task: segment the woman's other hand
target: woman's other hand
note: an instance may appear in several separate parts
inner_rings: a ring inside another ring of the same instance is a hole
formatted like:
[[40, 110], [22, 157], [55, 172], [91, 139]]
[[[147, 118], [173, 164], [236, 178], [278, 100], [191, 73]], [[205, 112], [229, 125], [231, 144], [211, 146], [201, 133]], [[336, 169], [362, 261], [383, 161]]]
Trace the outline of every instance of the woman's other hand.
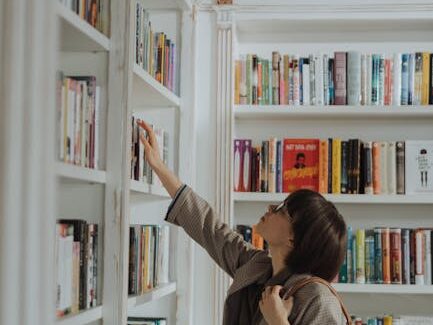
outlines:
[[285, 325], [289, 324], [288, 319], [293, 307], [293, 296], [286, 300], [283, 300], [280, 296], [280, 292], [283, 287], [278, 285], [272, 287], [268, 287], [264, 290], [262, 294], [262, 298], [259, 303], [260, 309], [264, 318], [269, 325]]

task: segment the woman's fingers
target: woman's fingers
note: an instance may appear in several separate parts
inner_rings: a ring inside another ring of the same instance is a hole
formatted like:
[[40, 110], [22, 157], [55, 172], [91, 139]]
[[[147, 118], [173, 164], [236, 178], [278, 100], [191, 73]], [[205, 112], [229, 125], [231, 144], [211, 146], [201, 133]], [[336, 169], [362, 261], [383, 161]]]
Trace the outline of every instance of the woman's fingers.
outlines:
[[144, 134], [140, 134], [140, 139], [144, 146], [145, 150], [145, 151], [149, 151], [151, 148], [151, 146], [148, 141], [145, 137]]
[[149, 136], [149, 141], [152, 146], [155, 144], [156, 140], [156, 138], [153, 129], [144, 121], [139, 119], [138, 121], [137, 119], [137, 124], [141, 127], [146, 130]]
[[278, 297], [281, 290], [283, 287], [279, 285], [277, 285], [273, 287], [272, 288], [271, 294], [274, 295], [278, 295]]

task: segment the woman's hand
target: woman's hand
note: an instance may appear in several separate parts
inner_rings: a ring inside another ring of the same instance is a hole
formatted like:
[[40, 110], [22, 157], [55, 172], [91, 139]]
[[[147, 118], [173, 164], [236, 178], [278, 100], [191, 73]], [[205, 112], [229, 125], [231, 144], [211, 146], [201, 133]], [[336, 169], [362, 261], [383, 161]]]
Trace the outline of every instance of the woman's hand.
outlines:
[[292, 309], [293, 305], [293, 296], [286, 300], [284, 300], [279, 296], [280, 292], [283, 287], [278, 285], [272, 287], [268, 287], [264, 290], [262, 294], [262, 298], [259, 303], [260, 309], [264, 318], [269, 325], [285, 325], [289, 324], [288, 319]]
[[148, 135], [148, 140], [141, 131], [140, 134], [140, 141], [143, 143], [145, 152], [145, 157], [152, 169], [156, 169], [164, 164], [160, 156], [159, 151], [159, 146], [155, 134], [153, 130], [147, 123], [142, 120], [137, 120], [137, 124], [146, 131]]
[[154, 132], [150, 126], [142, 120], [138, 120], [137, 122], [140, 127], [147, 131], [148, 139], [144, 138], [144, 134], [140, 133], [140, 141], [144, 144], [145, 156], [151, 168], [155, 172], [165, 188], [171, 197], [173, 198], [178, 190], [182, 185], [180, 181], [168, 168], [164, 163], [160, 156], [159, 152], [159, 148]]

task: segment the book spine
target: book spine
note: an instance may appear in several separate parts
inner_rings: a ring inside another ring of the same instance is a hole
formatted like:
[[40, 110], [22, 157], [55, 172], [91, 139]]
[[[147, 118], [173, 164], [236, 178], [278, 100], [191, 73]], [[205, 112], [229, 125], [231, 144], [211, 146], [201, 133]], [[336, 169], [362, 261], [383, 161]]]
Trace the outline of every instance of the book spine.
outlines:
[[425, 235], [423, 230], [419, 229], [418, 229], [416, 230], [415, 231], [415, 284], [418, 285], [424, 285], [425, 283]]
[[361, 98], [361, 105], [367, 105], [367, 77], [368, 79], [367, 72], [367, 55], [365, 54], [361, 54], [361, 72], [360, 70], [361, 76], [361, 92], [360, 90]]
[[247, 103], [248, 98], [247, 89], [247, 61], [245, 56], [240, 56], [240, 74], [239, 79], [240, 77], [239, 84], [239, 104], [242, 105], [246, 105]]
[[347, 245], [346, 254], [347, 274], [347, 281], [348, 283], [352, 283], [354, 282], [354, 278], [353, 273], [354, 275], [353, 266], [353, 249], [352, 244], [353, 238], [352, 233], [353, 235], [353, 231], [351, 226], [347, 226]]
[[414, 101], [415, 83], [415, 55], [416, 54], [413, 53], [409, 54], [409, 72], [408, 91], [408, 103], [409, 105], [413, 105]]
[[315, 105], [322, 106], [324, 105], [324, 87], [323, 85], [324, 79], [323, 61], [322, 56], [318, 55], [317, 54], [314, 58], [315, 84], [314, 82], [315, 92]]
[[401, 83], [402, 79], [401, 77], [402, 61], [402, 57], [401, 53], [396, 53], [395, 55], [394, 53], [393, 70], [393, 91], [392, 104], [396, 106], [402, 105], [401, 104]]
[[347, 53], [347, 105], [359, 105], [361, 101], [361, 90], [362, 86], [361, 79], [361, 55], [359, 52], [351, 51]]
[[397, 171], [396, 170], [396, 143], [394, 142], [388, 142], [387, 161], [387, 170], [386, 168], [388, 185], [387, 187], [388, 191], [388, 194], [392, 194], [392, 195], [397, 193], [396, 184]]
[[356, 273], [356, 283], [361, 284], [365, 284], [366, 281], [365, 276], [365, 230], [363, 229], [358, 229], [356, 234], [357, 252], [356, 258], [357, 262]]
[[334, 65], [335, 67], [335, 59], [331, 58], [329, 61], [328, 69], [329, 75], [328, 79], [329, 81], [329, 88], [328, 86], [329, 92], [329, 105], [335, 105], [335, 82], [334, 78], [335, 70]]
[[432, 283], [432, 264], [431, 243], [431, 230], [429, 229], [425, 229], [424, 231], [425, 245], [424, 252], [425, 250], [425, 256], [424, 263], [425, 267], [424, 280], [425, 285], [431, 285]]
[[323, 194], [328, 192], [328, 140], [320, 140], [319, 166], [319, 192]]
[[257, 105], [258, 103], [258, 74], [257, 69], [258, 71], [257, 62], [258, 59], [256, 55], [253, 55], [252, 58], [252, 103], [253, 105]]
[[374, 193], [373, 190], [373, 168], [372, 147], [372, 142], [366, 142], [364, 143], [363, 152], [363, 175], [364, 193], [370, 195]]
[[335, 70], [334, 74], [335, 80], [335, 105], [346, 105], [347, 101], [347, 92], [346, 69], [347, 63], [346, 56], [346, 52], [335, 52]]
[[357, 279], [357, 273], [358, 265], [357, 261], [358, 257], [357, 252], [358, 252], [357, 239], [357, 235], [355, 234], [353, 234], [352, 239], [352, 246], [351, 244], [352, 252], [352, 275], [353, 283], [356, 283]]
[[392, 60], [390, 59], [386, 59], [385, 62], [385, 90], [384, 105], [389, 105], [391, 104], [392, 92]]
[[253, 58], [251, 54], [247, 54], [246, 61], [246, 79], [247, 97], [246, 104], [250, 104], [249, 105], [253, 104], [253, 97], [252, 93], [253, 81]]
[[422, 97], [421, 104], [424, 105], [428, 105], [429, 103], [429, 88], [430, 68], [430, 53], [426, 52], [423, 52], [422, 55], [423, 59], [422, 80]]
[[328, 142], [328, 176], [327, 193], [332, 193], [333, 175], [332, 170], [333, 172], [333, 139], [329, 137]]
[[308, 57], [303, 59], [302, 72], [302, 90], [303, 88], [302, 95], [302, 100], [303, 98], [302, 104], [305, 105], [310, 105], [310, 65]]
[[374, 236], [369, 235], [367, 236], [366, 234], [365, 243], [365, 271], [366, 283], [375, 283], [375, 255], [374, 240]]
[[276, 146], [276, 191], [277, 193], [281, 193], [282, 191], [282, 144], [281, 140], [278, 140]]
[[284, 55], [283, 60], [283, 66], [284, 74], [283, 72], [284, 92], [284, 100], [283, 98], [284, 104], [289, 104], [290, 100], [290, 79], [289, 75], [290, 73], [290, 59], [289, 55]]
[[421, 105], [422, 98], [422, 94], [423, 72], [423, 58], [422, 53], [418, 52], [416, 53], [415, 54], [415, 67], [414, 86], [413, 101], [413, 105]]
[[410, 284], [415, 284], [416, 282], [415, 278], [416, 272], [416, 232], [413, 228], [410, 231]]
[[241, 185], [242, 181], [242, 156], [241, 156], [243, 151], [242, 148], [242, 141], [240, 140], [234, 140], [234, 169], [233, 174], [234, 180], [233, 178], [234, 186], [234, 191], [239, 192], [241, 191], [242, 187]]
[[378, 75], [379, 79], [378, 88], [378, 101], [379, 105], [384, 105], [385, 91], [385, 60], [384, 55], [380, 55], [378, 56], [379, 66], [379, 71]]
[[381, 142], [380, 143], [380, 176], [381, 190], [380, 194], [388, 194], [388, 187], [387, 170], [388, 164], [387, 160], [388, 156], [388, 143], [384, 141], [383, 141]]
[[410, 230], [408, 229], [402, 229], [401, 234], [401, 248], [402, 258], [401, 256], [402, 264], [402, 284], [407, 284], [409, 285], [411, 283], [410, 278]]
[[263, 82], [262, 84], [263, 76], [263, 60], [262, 60], [259, 58], [257, 58], [257, 102], [259, 105], [263, 105], [263, 86], [262, 88]]
[[315, 73], [315, 60], [313, 55], [309, 55], [309, 101], [310, 105], [316, 105], [316, 97], [315, 82], [316, 84], [315, 78], [316, 74]]
[[243, 163], [242, 170], [243, 179], [242, 182], [242, 190], [243, 192], [247, 192], [250, 190], [251, 186], [251, 175], [252, 153], [252, 141], [250, 140], [243, 140], [243, 150], [242, 165]]
[[372, 56], [372, 85], [371, 104], [374, 105], [379, 105], [379, 87], [380, 59], [378, 55], [374, 54]]
[[379, 284], [383, 283], [383, 260], [382, 233], [382, 228], [376, 228], [374, 229], [375, 241], [375, 270], [376, 274], [375, 279], [377, 284]]
[[269, 141], [263, 141], [262, 143], [261, 156], [261, 192], [268, 192], [268, 180], [269, 154], [268, 156], [269, 150]]
[[390, 229], [388, 228], [383, 228], [382, 231], [382, 253], [383, 281], [384, 284], [390, 284], [391, 282], [391, 266], [390, 245]]
[[359, 139], [355, 139], [354, 142], [354, 148], [353, 155], [354, 159], [353, 172], [353, 194], [359, 194], [360, 192], [360, 170], [361, 156], [360, 158], [361, 150], [361, 142]]
[[300, 80], [299, 61], [299, 57], [295, 56], [294, 55], [292, 60], [293, 68], [293, 103], [296, 107], [300, 105]]
[[408, 105], [408, 96], [409, 76], [409, 71], [408, 67], [409, 59], [409, 55], [407, 54], [402, 54], [402, 65], [401, 72], [402, 76], [401, 87], [401, 105]]
[[288, 104], [290, 105], [294, 105], [294, 79], [293, 60], [293, 56], [289, 56], [288, 75]]
[[255, 174], [256, 183], [255, 192], [260, 192], [261, 190], [261, 185], [262, 175], [261, 171], [262, 161], [262, 147], [260, 146], [256, 146], [256, 151], [257, 151], [255, 164], [256, 166], [256, 176]]
[[280, 105], [279, 101], [280, 91], [279, 87], [280, 79], [280, 64], [281, 58], [279, 52], [272, 52], [272, 104], [275, 105]]
[[344, 194], [348, 193], [348, 175], [347, 171], [348, 165], [348, 153], [349, 155], [348, 148], [348, 141], [341, 141], [341, 189], [341, 193]]
[[276, 151], [277, 139], [272, 137], [269, 141], [269, 156], [268, 161], [269, 165], [268, 170], [268, 192], [271, 193], [275, 193], [276, 191], [276, 162], [277, 160], [276, 155]]
[[373, 59], [371, 54], [367, 54], [366, 56], [367, 72], [367, 76], [366, 95], [366, 105], [372, 105], [372, 96], [373, 88], [372, 84], [373, 80]]
[[323, 57], [323, 91], [324, 101], [324, 105], [329, 105], [330, 100], [329, 99], [329, 56], [326, 54], [324, 54]]
[[401, 236], [401, 229], [395, 228], [390, 230], [390, 246], [391, 252], [390, 250], [391, 262], [391, 284], [402, 284], [402, 271]]
[[239, 105], [240, 103], [240, 93], [241, 73], [241, 61], [239, 60], [235, 60], [235, 71], [234, 80], [234, 103], [235, 105]]
[[335, 194], [340, 194], [341, 192], [341, 156], [342, 158], [341, 151], [341, 139], [333, 139], [332, 144], [332, 173], [333, 177], [332, 178], [332, 193]]
[[381, 176], [380, 178], [381, 172], [381, 154], [380, 143], [378, 142], [373, 142], [373, 147], [372, 151], [373, 159], [373, 193], [376, 194], [380, 194], [382, 190], [381, 189]]
[[433, 105], [433, 53], [431, 53], [430, 56], [430, 71], [429, 88], [429, 104], [432, 105]]

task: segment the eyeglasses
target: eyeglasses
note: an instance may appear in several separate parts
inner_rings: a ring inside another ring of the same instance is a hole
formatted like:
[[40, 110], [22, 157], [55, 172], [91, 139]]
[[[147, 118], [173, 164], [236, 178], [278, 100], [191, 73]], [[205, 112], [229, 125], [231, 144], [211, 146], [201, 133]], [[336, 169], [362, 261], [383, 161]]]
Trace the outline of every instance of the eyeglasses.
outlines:
[[277, 206], [274, 208], [273, 209], [273, 213], [277, 213], [278, 212], [285, 206], [285, 201], [282, 202]]

